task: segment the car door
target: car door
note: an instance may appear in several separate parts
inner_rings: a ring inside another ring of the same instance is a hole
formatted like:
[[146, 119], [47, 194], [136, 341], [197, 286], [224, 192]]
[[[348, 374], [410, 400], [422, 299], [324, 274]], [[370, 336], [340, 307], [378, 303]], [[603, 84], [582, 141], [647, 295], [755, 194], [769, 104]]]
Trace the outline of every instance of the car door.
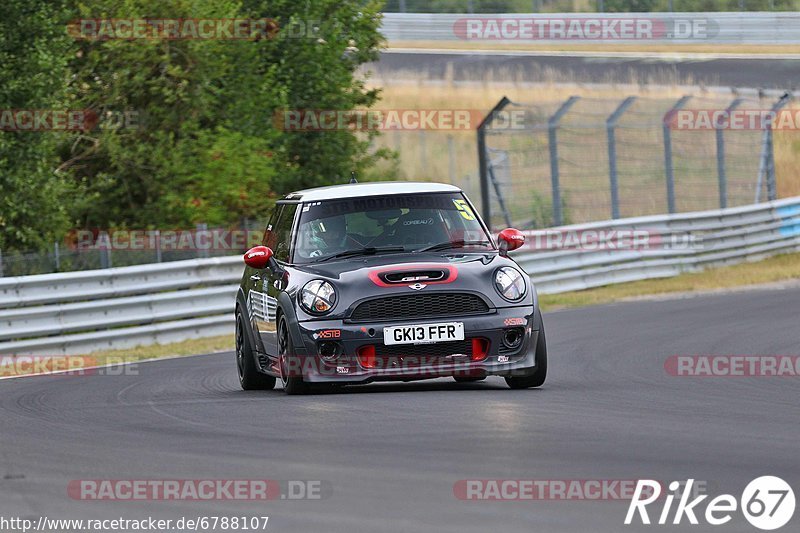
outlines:
[[[279, 293], [284, 289], [281, 278], [276, 276], [267, 268], [260, 272], [260, 278], [257, 282], [259, 288], [253, 298], [254, 308], [259, 310], [254, 326], [260, 338], [261, 351], [271, 357], [278, 357], [276, 313]], [[297, 209], [297, 204], [279, 204], [274, 221], [265, 235], [265, 245], [273, 249], [273, 256], [280, 266], [286, 265], [289, 261], [292, 242], [292, 229]]]

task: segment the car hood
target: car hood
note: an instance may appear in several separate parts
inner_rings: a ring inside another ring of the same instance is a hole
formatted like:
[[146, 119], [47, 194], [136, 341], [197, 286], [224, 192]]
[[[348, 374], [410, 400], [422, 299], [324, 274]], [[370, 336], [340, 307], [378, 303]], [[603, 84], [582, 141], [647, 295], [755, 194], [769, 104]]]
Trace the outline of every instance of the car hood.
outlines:
[[[512, 259], [500, 256], [497, 252], [479, 253], [451, 253], [445, 254], [439, 253], [389, 254], [353, 258], [310, 265], [294, 265], [295, 269], [302, 279], [295, 279], [296, 282], [304, 283], [312, 279], [326, 278], [336, 286], [342, 304], [347, 305], [368, 298], [411, 293], [416, 280], [412, 279], [407, 282], [387, 283], [384, 276], [388, 273], [410, 274], [412, 278], [414, 271], [441, 270], [447, 273], [447, 279], [441, 282], [420, 280], [425, 293], [436, 291], [478, 292], [491, 301], [494, 307], [505, 307], [515, 305], [502, 299], [493, 288], [494, 271], [503, 266], [513, 266], [522, 271]], [[528, 298], [516, 305], [533, 303]], [[345, 311], [341, 307], [338, 312]]]
[[412, 269], [436, 265], [441, 266], [454, 265], [458, 267], [459, 272], [475, 269], [485, 272], [490, 264], [503, 259], [496, 253], [444, 254], [440, 253], [399, 253], [383, 254], [359, 257], [352, 257], [340, 260], [306, 265], [296, 265], [295, 268], [310, 275], [327, 278], [334, 280], [348, 281], [355, 277], [361, 278], [370, 271], [394, 267], [398, 269]]

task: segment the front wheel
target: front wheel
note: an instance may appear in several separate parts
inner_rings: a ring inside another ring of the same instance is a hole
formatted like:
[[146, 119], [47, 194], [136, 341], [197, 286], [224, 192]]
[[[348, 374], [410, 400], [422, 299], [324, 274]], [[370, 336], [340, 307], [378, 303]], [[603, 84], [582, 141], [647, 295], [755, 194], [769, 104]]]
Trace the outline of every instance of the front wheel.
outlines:
[[288, 395], [298, 395], [307, 393], [309, 389], [309, 385], [303, 381], [302, 376], [290, 376], [289, 368], [292, 366], [289, 360], [294, 354], [293, 346], [285, 317], [281, 316], [278, 327], [278, 341], [281, 378], [284, 390]]
[[523, 389], [540, 387], [545, 383], [547, 375], [547, 350], [544, 326], [542, 322], [537, 343], [535, 355], [536, 367], [535, 371], [531, 376], [517, 377], [506, 377], [505, 380], [508, 386], [512, 389]]
[[237, 370], [240, 384], [243, 390], [270, 390], [274, 388], [276, 381], [275, 377], [264, 374], [257, 369], [255, 359], [245, 325], [242, 313], [239, 311], [236, 315], [236, 330], [235, 334]]

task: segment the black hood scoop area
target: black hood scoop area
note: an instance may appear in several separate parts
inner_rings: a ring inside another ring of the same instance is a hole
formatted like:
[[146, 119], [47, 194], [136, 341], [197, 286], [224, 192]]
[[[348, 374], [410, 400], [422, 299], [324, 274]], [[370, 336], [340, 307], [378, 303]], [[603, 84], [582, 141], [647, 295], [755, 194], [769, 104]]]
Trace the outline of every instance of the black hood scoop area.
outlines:
[[407, 284], [421, 282], [439, 282], [446, 281], [450, 275], [450, 269], [427, 268], [422, 269], [401, 269], [394, 271], [387, 271], [379, 274], [379, 278], [385, 283], [390, 284]]

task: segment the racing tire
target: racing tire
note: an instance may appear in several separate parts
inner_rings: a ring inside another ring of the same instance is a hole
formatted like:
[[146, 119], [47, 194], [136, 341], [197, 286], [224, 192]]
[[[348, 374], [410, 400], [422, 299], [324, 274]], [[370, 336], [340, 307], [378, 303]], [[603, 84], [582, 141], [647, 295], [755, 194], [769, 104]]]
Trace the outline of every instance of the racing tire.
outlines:
[[249, 337], [245, 328], [244, 318], [240, 310], [236, 312], [236, 331], [235, 335], [236, 347], [237, 372], [240, 385], [243, 390], [272, 390], [276, 382], [276, 378], [260, 372], [256, 365], [255, 359]]
[[309, 384], [304, 382], [302, 376], [289, 376], [287, 371], [286, 360], [294, 351], [291, 337], [285, 317], [281, 316], [278, 327], [278, 346], [281, 376], [284, 391], [289, 395], [300, 395], [308, 393], [310, 389]]
[[506, 377], [505, 380], [508, 386], [512, 389], [521, 389], [536, 388], [541, 386], [545, 383], [547, 375], [547, 350], [544, 326], [542, 322], [535, 352], [536, 370], [532, 375], [520, 377]]

